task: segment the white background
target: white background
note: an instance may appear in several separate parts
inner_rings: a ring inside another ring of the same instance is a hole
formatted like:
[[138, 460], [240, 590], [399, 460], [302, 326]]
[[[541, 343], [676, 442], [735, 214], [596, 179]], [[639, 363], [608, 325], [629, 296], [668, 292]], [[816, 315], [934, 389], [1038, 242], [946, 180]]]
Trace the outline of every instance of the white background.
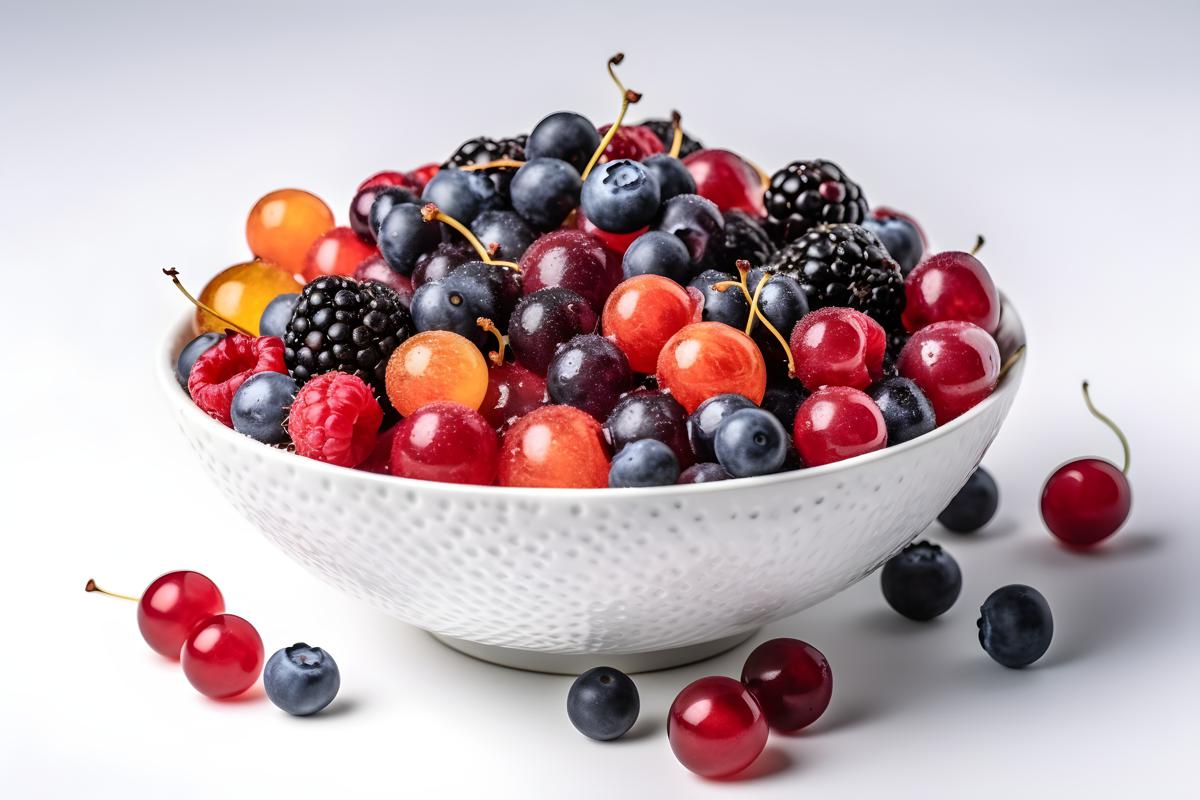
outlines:
[[[7, 797], [401, 796], [406, 797], [855, 797], [1196, 796], [1198, 638], [1197, 359], [1200, 16], [1194, 3], [962, 4], [856, 3], [852, 11], [810, 4], [603, 3], [583, 13], [567, 3], [4, 3], [0, 7], [0, 407], [6, 615], [0, 719], [0, 793]], [[197, 290], [211, 273], [247, 257], [241, 226], [254, 199], [277, 186], [303, 186], [327, 198], [341, 220], [355, 184], [373, 171], [440, 160], [469, 136], [527, 131], [544, 113], [570, 107], [605, 123], [616, 109], [602, 63], [616, 49], [629, 55], [621, 74], [646, 97], [632, 119], [680, 108], [694, 134], [775, 168], [794, 158], [831, 157], [863, 185], [870, 201], [913, 211], [942, 246], [964, 248], [985, 232], [984, 261], [1024, 314], [1031, 343], [1026, 383], [1008, 424], [985, 461], [1003, 487], [1002, 511], [983, 535], [968, 539], [930, 530], [961, 561], [966, 581], [959, 605], [932, 625], [909, 624], [884, 606], [876, 577], [761, 634], [800, 636], [826, 651], [835, 672], [835, 697], [826, 717], [798, 738], [773, 736], [765, 756], [740, 782], [709, 784], [682, 770], [668, 751], [663, 719], [674, 692], [701, 674], [736, 674], [750, 645], [702, 665], [639, 677], [644, 715], [626, 742], [600, 746], [574, 733], [563, 712], [569, 679], [501, 670], [452, 653], [423, 634], [339, 596], [286, 559], [229, 508], [205, 478], [165, 412], [150, 363], [161, 334], [185, 309], [158, 270], [175, 264]], [[135, 594], [162, 571], [200, 569], [222, 586], [230, 609], [254, 621], [271, 650], [301, 639], [329, 648], [343, 668], [343, 693], [325, 715], [292, 720], [256, 694], [243, 703], [208, 702], [140, 641], [131, 606], [82, 593], [86, 577]], [[1077, 388], [1082, 377], [1133, 440], [1135, 509], [1126, 529], [1092, 556], [1072, 555], [1054, 545], [1035, 512], [1039, 485], [1057, 463], [1077, 455], [1120, 456], [1116, 441], [1085, 413]], [[1040, 587], [1056, 612], [1056, 640], [1044, 661], [1022, 673], [990, 663], [975, 641], [975, 609], [992, 588], [1016, 580]]]

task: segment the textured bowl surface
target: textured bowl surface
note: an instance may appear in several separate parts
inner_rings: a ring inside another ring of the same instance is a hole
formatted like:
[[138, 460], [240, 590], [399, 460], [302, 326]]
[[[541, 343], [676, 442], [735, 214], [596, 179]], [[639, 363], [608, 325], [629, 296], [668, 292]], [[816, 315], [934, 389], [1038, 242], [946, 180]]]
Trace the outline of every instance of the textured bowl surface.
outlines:
[[[1019, 358], [989, 398], [963, 416], [915, 441], [832, 465], [764, 477], [698, 485], [626, 490], [574, 490], [460, 486], [396, 478], [330, 466], [257, 443], [228, 429], [196, 408], [174, 379], [174, 357], [191, 336], [190, 315], [169, 334], [159, 365], [163, 387], [180, 425], [202, 463], [232, 503], [284, 551], [338, 587], [413, 625], [467, 642], [555, 654], [624, 654], [680, 648], [734, 637], [813, 605], [868, 575], [927, 526], [967, 479], [996, 435], [1015, 397], [1024, 363]], [[1007, 303], [997, 338], [1005, 360], [1025, 343], [1020, 321]]]

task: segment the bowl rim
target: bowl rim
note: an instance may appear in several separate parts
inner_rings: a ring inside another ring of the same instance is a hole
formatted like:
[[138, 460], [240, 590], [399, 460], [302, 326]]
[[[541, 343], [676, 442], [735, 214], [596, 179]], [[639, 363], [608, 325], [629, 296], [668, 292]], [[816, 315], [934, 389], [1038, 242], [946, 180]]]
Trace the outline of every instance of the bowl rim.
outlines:
[[158, 377], [166, 398], [186, 418], [215, 427], [214, 434], [236, 447], [251, 447], [264, 459], [280, 459], [280, 465], [309, 470], [318, 476], [327, 476], [333, 479], [351, 479], [447, 495], [512, 498], [549, 496], [559, 500], [611, 500], [619, 498], [672, 498], [700, 493], [733, 492], [744, 489], [763, 488], [814, 479], [849, 471], [866, 464], [898, 457], [953, 433], [1017, 391], [1027, 354], [1023, 323], [1007, 296], [1000, 292], [1002, 308], [1001, 321], [994, 335], [1001, 352], [1002, 372], [996, 387], [988, 397], [958, 417], [928, 433], [903, 443], [828, 464], [766, 475], [710, 482], [649, 487], [617, 488], [510, 487], [447, 483], [388, 475], [329, 464], [300, 456], [283, 448], [265, 445], [226, 426], [199, 409], [178, 382], [175, 369], [178, 352], [185, 335], [194, 335], [192, 328], [194, 314], [190, 312], [179, 322], [169, 328], [158, 350]]

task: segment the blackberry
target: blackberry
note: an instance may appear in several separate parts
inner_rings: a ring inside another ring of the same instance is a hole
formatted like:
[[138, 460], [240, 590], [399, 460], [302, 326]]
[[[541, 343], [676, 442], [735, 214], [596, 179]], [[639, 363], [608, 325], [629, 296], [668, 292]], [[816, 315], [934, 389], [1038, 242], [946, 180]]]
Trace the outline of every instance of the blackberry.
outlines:
[[905, 336], [901, 318], [905, 300], [904, 283], [899, 267], [876, 236], [861, 226], [853, 224], [820, 225], [778, 251], [767, 266], [767, 270], [791, 276], [799, 282], [805, 291], [811, 308], [834, 306], [854, 308], [874, 318], [889, 335], [889, 344], [893, 351], [902, 346]]
[[769, 218], [769, 227], [778, 242], [783, 243], [793, 241], [820, 224], [859, 223], [867, 216], [868, 204], [859, 186], [848, 178], [837, 165], [829, 161], [819, 159], [811, 161], [795, 161], [774, 173], [764, 194], [764, 200]]
[[393, 350], [415, 332], [412, 320], [400, 297], [387, 286], [371, 281], [361, 283], [343, 276], [325, 276], [310, 282], [302, 291], [284, 337], [284, 359], [290, 374], [300, 386], [316, 375], [336, 370], [356, 375], [371, 385], [378, 397], [386, 397], [384, 379], [387, 361]]
[[[443, 169], [458, 168], [486, 163], [501, 159], [524, 160], [525, 156], [524, 148], [527, 135], [518, 136], [497, 140], [482, 136], [465, 141], [442, 165]], [[509, 168], [497, 168], [484, 171], [506, 202], [509, 195], [508, 188], [515, 170]]]
[[766, 264], [776, 252], [776, 248], [765, 230], [756, 218], [740, 210], [732, 209], [724, 212], [724, 245], [726, 253], [726, 259], [729, 269], [733, 269], [737, 261], [743, 259], [750, 262], [752, 266], [760, 267]]
[[[665, 151], [669, 152], [673, 141], [674, 133], [674, 125], [670, 119], [649, 119], [636, 124], [651, 130], [659, 139], [663, 143]], [[685, 129], [682, 139], [681, 147], [678, 157], [681, 159], [704, 148], [703, 144], [689, 135]]]

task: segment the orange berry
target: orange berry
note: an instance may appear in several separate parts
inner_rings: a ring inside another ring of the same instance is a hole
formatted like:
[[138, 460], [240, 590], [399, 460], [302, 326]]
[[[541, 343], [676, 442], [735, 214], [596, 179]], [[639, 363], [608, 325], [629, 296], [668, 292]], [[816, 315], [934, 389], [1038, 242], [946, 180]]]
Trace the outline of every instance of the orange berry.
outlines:
[[696, 305], [685, 289], [674, 281], [659, 275], [646, 274], [629, 278], [618, 285], [605, 303], [602, 314], [602, 332], [623, 351], [635, 372], [649, 374], [655, 371], [659, 353], [667, 340], [681, 328], [695, 320]]
[[[301, 288], [295, 277], [272, 264], [256, 260], [229, 267], [212, 278], [199, 294], [199, 300], [230, 321], [239, 325], [254, 335], [258, 335], [260, 318], [267, 305], [280, 294], [299, 292]], [[228, 327], [227, 323], [197, 308], [193, 325], [197, 334], [207, 332], [224, 332]]]
[[385, 376], [387, 396], [400, 415], [407, 416], [426, 404], [437, 401], [455, 402], [477, 411], [488, 389], [488, 367], [477, 346], [456, 333], [435, 330], [416, 334], [397, 347], [389, 358]]
[[657, 364], [657, 377], [660, 387], [668, 389], [678, 402], [690, 413], [709, 397], [725, 393], [740, 393], [757, 404], [764, 396], [767, 380], [765, 363], [760, 350], [751, 338], [736, 328], [717, 322], [701, 322], [688, 325], [671, 337], [661, 350]]
[[323, 234], [313, 243], [306, 256], [302, 275], [307, 282], [323, 275], [333, 275], [352, 276], [358, 267], [364, 260], [377, 252], [376, 247], [362, 241], [354, 231], [348, 227], [335, 227]]
[[539, 408], [518, 419], [505, 434], [501, 446], [499, 470], [499, 484], [507, 486], [571, 488], [607, 488], [610, 460], [600, 424], [586, 412], [570, 406], [552, 405]]
[[267, 194], [256, 203], [250, 213], [246, 225], [246, 237], [251, 251], [259, 258], [276, 264], [288, 272], [299, 274], [303, 271], [307, 254], [315, 241], [334, 226], [334, 214], [321, 199], [306, 191], [295, 189], [280, 189]]

